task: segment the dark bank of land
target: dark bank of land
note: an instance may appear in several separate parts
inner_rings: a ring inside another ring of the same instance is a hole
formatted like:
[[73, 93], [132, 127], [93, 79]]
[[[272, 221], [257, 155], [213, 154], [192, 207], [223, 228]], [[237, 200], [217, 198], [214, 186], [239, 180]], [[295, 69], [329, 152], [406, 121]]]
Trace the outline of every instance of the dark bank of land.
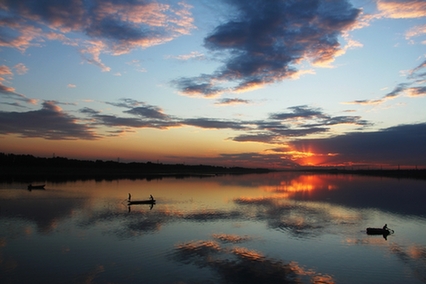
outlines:
[[[160, 179], [164, 177], [174, 177], [178, 178], [193, 177], [208, 177], [217, 175], [232, 174], [241, 174], [260, 173], [277, 172], [277, 170], [262, 168], [229, 167], [204, 165], [167, 164], [147, 162], [134, 162], [126, 163], [115, 161], [109, 161], [95, 160], [97, 161], [71, 159], [60, 157], [45, 158], [28, 155], [21, 155], [0, 153], [0, 181], [21, 181], [25, 182], [50, 181], [84, 180], [88, 179], [111, 180], [124, 178], [133, 179]], [[385, 169], [381, 170], [377, 169], [347, 169], [325, 168], [302, 168], [287, 170], [286, 171], [291, 172], [344, 175], [349, 174], [398, 178], [407, 178], [422, 179], [426, 180], [426, 169]]]
[[202, 165], [168, 164], [145, 162], [134, 162], [126, 163], [115, 161], [109, 161], [95, 160], [97, 161], [70, 159], [61, 157], [43, 158], [30, 155], [20, 155], [0, 153], [0, 180], [7, 181], [17, 180], [30, 182], [35, 181], [56, 180], [101, 179], [110, 180], [123, 178], [136, 179], [158, 179], [164, 177], [174, 177], [181, 178], [193, 176], [205, 177], [223, 174], [235, 174], [266, 173], [272, 171], [268, 169], [258, 168], [229, 167]]

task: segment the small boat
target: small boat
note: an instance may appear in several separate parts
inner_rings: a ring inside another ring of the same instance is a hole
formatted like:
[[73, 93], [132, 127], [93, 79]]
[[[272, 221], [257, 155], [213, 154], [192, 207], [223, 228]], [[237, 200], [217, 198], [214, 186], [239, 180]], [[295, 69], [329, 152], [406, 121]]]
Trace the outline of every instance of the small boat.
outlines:
[[138, 200], [134, 201], [128, 201], [129, 206], [130, 205], [139, 204], [155, 204], [156, 202], [156, 200]]
[[28, 190], [39, 189], [45, 189], [45, 185], [44, 184], [42, 185], [33, 185], [31, 184], [27, 186]]
[[387, 236], [394, 233], [394, 231], [393, 230], [388, 228], [387, 225], [386, 223], [382, 228], [370, 228], [372, 227], [366, 228], [367, 235], [381, 235], [386, 239]]
[[367, 234], [372, 235], [387, 235], [391, 234], [391, 231], [389, 229], [377, 228], [370, 228], [370, 227], [366, 229]]
[[146, 200], [136, 200], [132, 201], [131, 198], [131, 194], [129, 193], [128, 201], [128, 205], [143, 204], [149, 204], [153, 205], [157, 202], [156, 201], [153, 197], [154, 196], [150, 195], [150, 199]]

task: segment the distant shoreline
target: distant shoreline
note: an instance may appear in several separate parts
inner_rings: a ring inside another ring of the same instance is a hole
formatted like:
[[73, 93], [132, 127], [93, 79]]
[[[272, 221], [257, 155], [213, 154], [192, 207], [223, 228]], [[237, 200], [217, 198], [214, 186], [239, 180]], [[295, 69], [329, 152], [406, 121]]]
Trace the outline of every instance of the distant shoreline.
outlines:
[[148, 171], [146, 172], [135, 170], [104, 169], [100, 168], [74, 168], [24, 167], [20, 167], [8, 168], [0, 167], [0, 181], [20, 181], [24, 182], [51, 181], [87, 180], [91, 179], [100, 180], [133, 179], [140, 179], [153, 180], [165, 178], [184, 178], [193, 177], [204, 178], [225, 175], [261, 174], [275, 172], [284, 172], [306, 174], [333, 175], [356, 175], [392, 178], [401, 179], [417, 179], [426, 180], [426, 169], [416, 170], [353, 170], [331, 169], [306, 169], [284, 170], [257, 169], [243, 168], [222, 168], [197, 171], [193, 169], [166, 172], [164, 171]]
[[426, 180], [426, 169], [348, 169], [326, 168], [303, 168], [283, 170], [260, 168], [228, 167], [219, 166], [203, 165], [167, 164], [155, 163], [148, 162], [144, 163], [123, 163], [112, 161], [104, 161], [98, 160], [94, 161], [78, 160], [58, 157], [48, 158], [41, 158], [28, 155], [20, 155], [0, 153], [0, 181], [20, 181], [24, 182], [51, 181], [83, 180], [94, 179], [104, 180], [127, 179], [145, 179], [149, 180], [167, 178], [176, 178], [197, 177], [201, 178], [222, 175], [257, 174], [276, 172], [289, 172], [307, 174], [360, 175], [381, 177], [419, 179]]
[[206, 171], [205, 170], [199, 171], [183, 170], [166, 172], [168, 171], [149, 171], [127, 170], [112, 169], [90, 168], [13, 168], [0, 168], [0, 181], [6, 181], [10, 180], [25, 181], [29, 182], [34, 181], [41, 181], [80, 180], [97, 179], [104, 180], [127, 179], [145, 179], [150, 180], [166, 178], [178, 178], [197, 177], [201, 178], [210, 177], [221, 175], [229, 175], [254, 174], [267, 173], [272, 171], [265, 169], [256, 169], [236, 168]]

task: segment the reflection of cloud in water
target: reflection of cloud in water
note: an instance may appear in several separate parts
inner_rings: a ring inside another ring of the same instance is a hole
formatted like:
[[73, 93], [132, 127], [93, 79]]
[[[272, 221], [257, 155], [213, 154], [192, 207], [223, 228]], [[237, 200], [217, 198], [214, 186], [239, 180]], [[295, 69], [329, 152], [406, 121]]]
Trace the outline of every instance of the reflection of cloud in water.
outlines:
[[[208, 267], [217, 273], [222, 281], [226, 283], [300, 283], [309, 281], [313, 283], [334, 283], [333, 278], [327, 275], [323, 275], [311, 270], [307, 270], [301, 267], [295, 262], [291, 262], [287, 263], [280, 260], [269, 258], [259, 252], [242, 247], [222, 247], [218, 242], [209, 240], [199, 240], [176, 245], [175, 250], [172, 255], [173, 260], [186, 264], [192, 264], [203, 268]], [[224, 239], [234, 239], [236, 236], [224, 236]]]
[[241, 212], [237, 211], [212, 210], [208, 210], [204, 209], [206, 210], [197, 211], [190, 213], [183, 217], [183, 219], [187, 220], [202, 221], [211, 221], [233, 219], [240, 217], [242, 216]]
[[404, 249], [405, 248], [395, 243], [390, 246], [391, 252], [397, 256], [406, 265], [412, 270], [413, 270], [414, 274], [417, 278], [423, 282], [426, 282], [426, 247], [417, 245], [414, 245]]
[[93, 280], [97, 277], [102, 273], [106, 271], [105, 270], [104, 266], [100, 265], [97, 265], [95, 268], [83, 274], [82, 274], [77, 277], [76, 278], [74, 282], [77, 283], [93, 283]]
[[[71, 216], [74, 210], [84, 207], [87, 200], [80, 198], [40, 198], [38, 199], [0, 200], [0, 208], [2, 208], [2, 212], [1, 217], [6, 218], [15, 218], [35, 223], [37, 227], [38, 232], [45, 234], [49, 234], [55, 229], [59, 222], [61, 220]], [[26, 233], [30, 233], [30, 228], [26, 227], [25, 229]]]
[[167, 209], [163, 210], [159, 209], [147, 210], [134, 211], [130, 212], [124, 211], [117, 211], [105, 210], [87, 213], [80, 221], [79, 225], [83, 227], [93, 227], [99, 223], [108, 222], [116, 222], [118, 226], [107, 226], [114, 229], [109, 232], [123, 238], [127, 238], [137, 236], [143, 234], [155, 232], [160, 230], [163, 224], [168, 223], [184, 221], [205, 222], [213, 222], [217, 221], [241, 219], [244, 215], [238, 211], [231, 211], [207, 209], [184, 212], [179, 210]]
[[309, 202], [293, 200], [281, 196], [279, 197], [275, 196], [273, 197], [260, 197], [254, 198], [246, 197], [242, 197], [234, 199], [234, 203], [242, 207], [239, 210], [254, 219], [266, 222], [269, 228], [275, 229], [288, 232], [297, 237], [308, 237], [317, 236], [326, 233], [338, 233], [352, 226], [356, 226], [363, 217], [359, 212], [351, 211], [343, 207], [335, 206], [331, 206], [327, 203], [315, 202]]
[[[78, 224], [84, 227], [90, 227], [102, 222], [115, 222], [117, 226], [107, 226], [112, 229], [108, 232], [123, 238], [127, 238], [154, 232], [159, 231], [164, 224], [178, 222], [198, 222], [242, 221], [247, 220], [264, 221], [269, 228], [287, 232], [299, 238], [301, 237], [306, 238], [317, 236], [326, 233], [330, 233], [333, 229], [333, 225], [346, 226], [356, 225], [361, 217], [334, 211], [339, 211], [339, 208], [333, 208], [313, 202], [302, 202], [294, 201], [283, 198], [279, 199], [271, 197], [257, 198], [241, 198], [233, 199], [238, 208], [230, 210], [203, 209], [188, 211], [176, 210], [169, 207], [158, 207], [151, 210], [147, 208], [141, 208], [141, 210], [128, 212], [119, 208], [112, 210], [104, 210], [92, 212], [87, 212]], [[218, 236], [216, 236], [219, 241], [227, 241]], [[235, 242], [229, 239], [228, 242]]]
[[225, 234], [213, 234], [213, 238], [225, 243], [238, 243], [247, 241], [251, 239], [252, 238], [248, 236], [244, 236]]

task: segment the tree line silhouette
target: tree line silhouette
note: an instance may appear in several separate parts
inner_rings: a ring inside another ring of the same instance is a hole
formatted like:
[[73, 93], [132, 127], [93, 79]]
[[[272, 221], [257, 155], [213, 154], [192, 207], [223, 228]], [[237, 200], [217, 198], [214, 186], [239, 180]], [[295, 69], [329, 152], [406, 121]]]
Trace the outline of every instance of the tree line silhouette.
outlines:
[[205, 176], [221, 174], [233, 174], [262, 173], [269, 172], [269, 169], [259, 168], [229, 167], [206, 165], [167, 164], [147, 162], [131, 162], [127, 163], [109, 160], [105, 161], [101, 160], [85, 160], [71, 159], [63, 157], [55, 157], [47, 158], [30, 155], [20, 154], [12, 154], [0, 153], [0, 179], [27, 178], [33, 178], [46, 179], [63, 177], [64, 178], [103, 178], [107, 179], [124, 178], [160, 178], [164, 176], [174, 176], [178, 177], [191, 176]]

